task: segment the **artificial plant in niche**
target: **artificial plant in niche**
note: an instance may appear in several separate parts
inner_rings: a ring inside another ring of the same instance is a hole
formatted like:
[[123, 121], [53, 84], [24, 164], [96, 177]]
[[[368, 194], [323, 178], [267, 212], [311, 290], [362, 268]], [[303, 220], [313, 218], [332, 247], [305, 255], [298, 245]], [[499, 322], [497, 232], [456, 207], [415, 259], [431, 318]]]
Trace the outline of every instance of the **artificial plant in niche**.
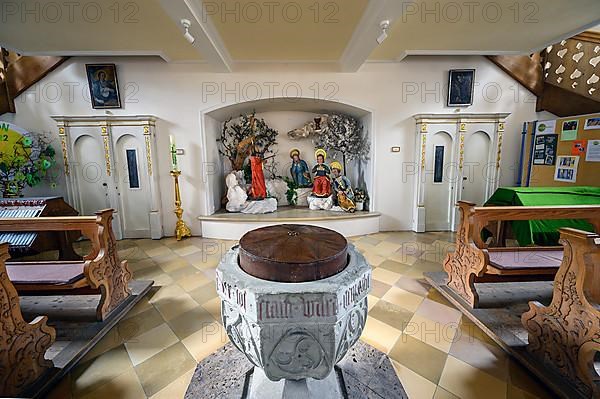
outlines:
[[327, 120], [327, 128], [322, 130], [314, 139], [315, 148], [324, 148], [333, 157], [341, 156], [341, 161], [346, 172], [346, 160], [356, 160], [360, 162], [367, 161], [370, 151], [370, 143], [366, 134], [363, 133], [363, 129], [358, 120], [348, 115], [340, 114], [330, 114]]
[[[0, 128], [0, 190], [3, 197], [21, 197], [25, 186], [33, 187], [38, 185], [44, 180], [51, 180], [50, 171], [55, 165], [55, 151], [50, 142], [49, 135], [25, 132], [18, 128], [11, 128], [3, 124]], [[51, 186], [55, 185], [51, 181]]]
[[220, 137], [216, 140], [219, 142], [219, 153], [223, 156], [229, 159], [232, 169], [236, 171], [243, 170], [245, 160], [255, 150], [263, 160], [269, 159], [273, 159], [276, 153], [275, 148], [278, 132], [270, 127], [263, 119], [259, 119], [255, 117], [255, 111], [250, 114], [240, 116], [238, 121], [232, 122], [232, 117], [224, 122]]

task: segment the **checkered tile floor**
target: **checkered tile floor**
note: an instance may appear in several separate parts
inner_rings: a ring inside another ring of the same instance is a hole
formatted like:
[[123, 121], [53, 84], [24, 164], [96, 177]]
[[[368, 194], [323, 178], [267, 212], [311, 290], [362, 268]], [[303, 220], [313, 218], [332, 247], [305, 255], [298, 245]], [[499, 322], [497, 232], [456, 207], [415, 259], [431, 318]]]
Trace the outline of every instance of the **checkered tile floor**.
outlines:
[[[410, 398], [545, 398], [551, 395], [528, 372], [511, 359], [480, 330], [464, 317], [423, 280], [422, 272], [441, 270], [441, 263], [454, 238], [448, 233], [434, 233], [390, 232], [352, 238], [351, 240], [373, 267], [373, 287], [369, 300], [369, 317], [361, 339], [388, 354]], [[86, 357], [81, 363], [52, 393], [51, 398], [179, 398], [183, 397], [197, 363], [228, 341], [219, 320], [220, 308], [213, 281], [216, 267], [221, 256], [234, 242], [211, 240], [195, 237], [179, 242], [169, 238], [158, 241], [146, 240], [127, 240], [119, 242], [120, 257], [127, 259], [136, 279], [154, 279], [155, 287]]]

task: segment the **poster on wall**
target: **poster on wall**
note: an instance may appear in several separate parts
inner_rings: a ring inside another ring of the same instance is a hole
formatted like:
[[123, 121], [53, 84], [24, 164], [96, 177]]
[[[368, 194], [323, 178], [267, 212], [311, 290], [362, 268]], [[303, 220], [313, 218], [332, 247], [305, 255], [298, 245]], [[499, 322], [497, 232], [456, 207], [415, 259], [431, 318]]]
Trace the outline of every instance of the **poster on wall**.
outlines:
[[585, 121], [584, 130], [591, 130], [600, 129], [600, 117], [595, 117], [593, 118], [587, 118]]
[[558, 156], [556, 166], [554, 178], [555, 181], [559, 181], [572, 183], [576, 182], [577, 171], [579, 159], [579, 156]]
[[562, 123], [561, 135], [560, 140], [563, 141], [571, 141], [576, 139], [577, 137], [578, 123], [580, 122], [577, 120], [567, 120]]
[[536, 129], [535, 134], [538, 135], [550, 134], [554, 134], [556, 129], [556, 120], [548, 120], [544, 121], [538, 121], [536, 124]]
[[576, 156], [582, 156], [586, 153], [587, 141], [588, 140], [575, 140], [572, 142], [571, 151], [571, 155]]
[[538, 165], [554, 165], [556, 158], [556, 151], [558, 135], [554, 134], [549, 135], [539, 135], [535, 137], [534, 149], [533, 164]]
[[587, 147], [586, 156], [585, 160], [588, 162], [600, 162], [600, 139], [596, 139], [592, 140], [588, 140]]

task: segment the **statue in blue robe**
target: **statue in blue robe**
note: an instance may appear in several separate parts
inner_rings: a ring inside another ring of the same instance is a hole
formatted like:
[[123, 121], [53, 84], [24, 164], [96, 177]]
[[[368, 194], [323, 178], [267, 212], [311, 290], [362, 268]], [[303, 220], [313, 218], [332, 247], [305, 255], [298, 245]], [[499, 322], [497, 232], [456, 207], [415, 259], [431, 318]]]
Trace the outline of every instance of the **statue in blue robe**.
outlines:
[[290, 171], [292, 178], [296, 184], [300, 187], [310, 187], [312, 184], [310, 170], [307, 164], [304, 160], [300, 159], [300, 152], [297, 148], [290, 151], [290, 156], [292, 160]]

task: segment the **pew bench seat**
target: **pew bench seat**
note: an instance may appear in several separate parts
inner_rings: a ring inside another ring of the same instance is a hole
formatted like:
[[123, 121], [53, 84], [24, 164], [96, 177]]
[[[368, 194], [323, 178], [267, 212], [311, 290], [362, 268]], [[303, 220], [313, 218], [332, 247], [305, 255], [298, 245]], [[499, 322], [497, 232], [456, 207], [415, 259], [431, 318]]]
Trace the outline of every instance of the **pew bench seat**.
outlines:
[[51, 290], [55, 287], [60, 289], [84, 287], [88, 285], [84, 272], [85, 262], [71, 261], [66, 261], [62, 262], [34, 262], [11, 262], [6, 265], [8, 276], [19, 292], [27, 290], [29, 286], [37, 286], [36, 290], [43, 288]]
[[456, 239], [455, 251], [447, 254], [443, 267], [448, 276], [447, 285], [468, 304], [474, 308], [478, 306], [479, 298], [475, 284], [492, 282], [539, 281], [552, 280], [560, 268], [564, 255], [563, 247], [541, 247], [537, 246], [517, 247], [491, 247], [482, 239], [482, 231], [493, 222], [533, 220], [585, 220], [593, 226], [596, 232], [600, 232], [600, 205], [550, 206], [518, 206], [478, 207], [473, 203], [459, 200], [458, 205], [461, 217]]
[[489, 259], [487, 273], [498, 275], [540, 275], [547, 274], [551, 276], [555, 275], [562, 262], [563, 254], [562, 249], [547, 248], [538, 248], [534, 249], [524, 248], [491, 248], [487, 250]]
[[15, 232], [32, 232], [45, 231], [74, 232], [88, 238], [91, 243], [91, 251], [80, 260], [76, 261], [30, 261], [6, 262], [7, 275], [20, 295], [101, 295], [96, 311], [97, 320], [102, 321], [125, 300], [132, 294], [128, 285], [132, 276], [126, 260], [121, 261], [118, 256], [116, 242], [112, 229], [113, 209], [97, 211], [95, 216], [50, 217], [28, 218], [0, 218], [0, 231]]

